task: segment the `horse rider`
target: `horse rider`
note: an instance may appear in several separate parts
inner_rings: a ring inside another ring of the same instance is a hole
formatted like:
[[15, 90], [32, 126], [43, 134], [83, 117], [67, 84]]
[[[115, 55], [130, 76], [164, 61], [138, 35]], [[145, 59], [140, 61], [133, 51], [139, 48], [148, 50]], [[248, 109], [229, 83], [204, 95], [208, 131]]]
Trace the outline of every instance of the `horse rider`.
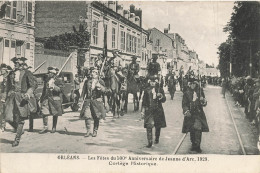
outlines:
[[0, 67], [0, 123], [1, 131], [4, 132], [5, 130], [6, 125], [5, 118], [5, 110], [6, 94], [6, 89], [7, 77], [10, 72], [11, 70], [12, 72], [12, 68], [9, 66], [5, 64], [1, 64]]
[[37, 84], [32, 73], [28, 70], [23, 69], [21, 65], [23, 61], [19, 58], [14, 57], [14, 58], [10, 59], [13, 61], [15, 68], [8, 76], [7, 79], [7, 84], [6, 93], [7, 91], [6, 107], [5, 111], [6, 115], [6, 120], [10, 122], [15, 122], [16, 120], [16, 127], [17, 127], [15, 140], [14, 141], [12, 145], [14, 147], [19, 145], [20, 140], [23, 133], [23, 128], [25, 121], [32, 112], [37, 110], [38, 109], [34, 107], [36, 104], [36, 100], [34, 95], [34, 91], [37, 87]]
[[144, 92], [142, 106], [141, 111], [141, 115], [144, 119], [144, 128], [146, 128], [147, 134], [148, 143], [147, 148], [151, 148], [153, 144], [153, 137], [152, 130], [154, 126], [155, 128], [155, 144], [158, 144], [160, 135], [161, 129], [166, 127], [166, 123], [164, 111], [162, 105], [166, 100], [165, 94], [163, 88], [159, 86], [159, 79], [157, 75], [153, 75], [155, 76], [149, 76], [148, 79], [149, 86], [146, 88]]
[[139, 65], [136, 61], [137, 57], [135, 56], [130, 57], [132, 58], [132, 62], [129, 64], [128, 69], [128, 74], [131, 74], [134, 78], [135, 80], [139, 79], [139, 75], [138, 74], [140, 69]]
[[99, 125], [99, 121], [102, 117], [102, 113], [103, 115], [105, 113], [105, 109], [103, 101], [103, 96], [106, 91], [106, 89], [105, 84], [103, 80], [99, 78], [99, 71], [97, 67], [93, 67], [90, 69], [91, 73], [90, 79], [85, 81], [82, 91], [81, 98], [82, 96], [84, 101], [82, 109], [80, 113], [80, 118], [84, 119], [87, 132], [84, 136], [85, 137], [89, 137], [91, 133], [90, 134], [91, 124], [91, 119], [95, 120], [94, 121], [94, 125], [92, 137], [96, 137]]
[[41, 112], [43, 116], [43, 122], [44, 128], [39, 132], [40, 134], [47, 133], [48, 129], [48, 116], [53, 116], [53, 124], [51, 133], [55, 133], [56, 132], [56, 128], [59, 116], [62, 116], [63, 111], [62, 110], [62, 91], [64, 87], [64, 83], [63, 83], [62, 79], [57, 77], [59, 69], [55, 67], [48, 67], [48, 73], [44, 81], [44, 84], [42, 94], [40, 100], [40, 106]]
[[160, 64], [157, 62], [158, 56], [159, 55], [153, 54], [152, 58], [152, 62], [149, 63], [147, 68], [148, 74], [147, 76], [152, 76], [157, 75], [158, 77], [160, 70], [161, 72], [161, 69]]
[[190, 76], [189, 81], [189, 86], [183, 95], [182, 105], [184, 117], [183, 125], [182, 129], [182, 133], [186, 133], [190, 132], [190, 138], [192, 145], [191, 151], [195, 151], [199, 153], [203, 152], [202, 151], [200, 147], [202, 135], [202, 132], [209, 132], [209, 130], [206, 117], [203, 108], [207, 103], [203, 90], [199, 85], [197, 81], [194, 76]]

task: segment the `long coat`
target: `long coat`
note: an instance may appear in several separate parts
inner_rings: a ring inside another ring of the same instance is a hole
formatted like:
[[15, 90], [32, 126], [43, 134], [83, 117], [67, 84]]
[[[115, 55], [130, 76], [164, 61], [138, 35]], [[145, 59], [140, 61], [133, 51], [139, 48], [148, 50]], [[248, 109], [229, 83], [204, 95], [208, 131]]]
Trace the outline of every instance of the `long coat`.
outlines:
[[[165, 94], [163, 88], [160, 88], [160, 90], [157, 86], [155, 89], [155, 93], [153, 94], [153, 89], [152, 87], [148, 87], [144, 92], [143, 98], [142, 107], [145, 108], [144, 122], [144, 128], [153, 128], [154, 126], [157, 128], [162, 128], [166, 127], [166, 121], [164, 112], [162, 104], [163, 103], [167, 100], [166, 99]], [[162, 100], [158, 100], [158, 98], [154, 99], [153, 100], [153, 95], [161, 92], [162, 96]], [[159, 92], [158, 91], [159, 89]]]
[[[21, 117], [26, 118], [32, 113], [35, 113], [37, 109], [36, 103], [36, 99], [34, 93], [34, 91], [37, 87], [37, 82], [34, 77], [32, 73], [28, 70], [16, 70], [18, 71], [13, 71], [9, 74], [7, 78], [6, 91], [7, 95], [6, 104], [5, 115], [6, 113], [6, 120], [12, 122], [14, 121], [14, 114], [16, 114]], [[27, 102], [24, 98], [25, 94], [29, 94], [30, 98]]]
[[[184, 120], [182, 129], [182, 133], [186, 133], [189, 132], [194, 129], [196, 130], [200, 130], [203, 132], [209, 132], [209, 130], [206, 117], [204, 112], [203, 110], [203, 106], [201, 105], [199, 99], [201, 94], [201, 97], [205, 98], [205, 96], [202, 88], [201, 91], [202, 92], [196, 91], [191, 90], [193, 89], [188, 88], [187, 91], [184, 92], [182, 103], [183, 113], [187, 112], [185, 111], [190, 111], [191, 115], [191, 117], [184, 116]], [[196, 94], [198, 98], [194, 101], [193, 102], [193, 97], [196, 96]], [[196, 92], [195, 96], [194, 93], [194, 92]]]
[[40, 99], [41, 107], [41, 113], [45, 116], [50, 116], [48, 115], [55, 116], [62, 116], [62, 89], [64, 88], [64, 84], [62, 80], [58, 78], [57, 77], [54, 81], [54, 87], [51, 91], [49, 87], [48, 89], [48, 84], [50, 81], [50, 79], [46, 79], [44, 82], [44, 84], [42, 94]]
[[177, 82], [175, 78], [174, 79], [174, 75], [170, 75], [168, 78], [168, 91], [171, 92], [175, 92], [176, 90], [176, 84]]
[[85, 119], [91, 119], [89, 118], [100, 119], [101, 117], [105, 117], [106, 112], [102, 98], [105, 91], [106, 91], [105, 84], [103, 80], [99, 79], [99, 82], [101, 85], [102, 86], [100, 90], [96, 87], [93, 90], [92, 87], [93, 80], [91, 79], [87, 80], [86, 80], [83, 87], [82, 94], [81, 94], [84, 100], [83, 106], [81, 111], [80, 114], [80, 118]]

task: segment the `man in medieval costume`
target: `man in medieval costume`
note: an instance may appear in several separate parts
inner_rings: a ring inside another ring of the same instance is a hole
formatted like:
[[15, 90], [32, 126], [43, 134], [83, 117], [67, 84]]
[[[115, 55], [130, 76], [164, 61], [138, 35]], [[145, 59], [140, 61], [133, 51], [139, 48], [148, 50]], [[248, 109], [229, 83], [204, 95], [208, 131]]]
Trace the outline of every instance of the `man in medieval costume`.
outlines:
[[93, 130], [92, 137], [96, 137], [99, 126], [99, 120], [103, 117], [101, 116], [105, 113], [105, 109], [103, 100], [103, 96], [106, 91], [106, 89], [105, 84], [103, 80], [99, 78], [99, 70], [95, 67], [94, 67], [89, 70], [91, 70], [91, 74], [90, 79], [86, 80], [83, 87], [81, 97], [82, 97], [84, 101], [82, 109], [80, 113], [80, 118], [84, 119], [87, 131], [87, 133], [83, 136], [88, 137], [91, 135], [91, 121], [93, 118], [94, 122], [94, 125]]
[[12, 68], [9, 66], [5, 64], [1, 64], [0, 67], [0, 121], [1, 131], [4, 132], [5, 130], [6, 125], [5, 118], [5, 110], [6, 94], [6, 89], [7, 77], [10, 72], [11, 70], [12, 72]]
[[35, 96], [34, 95], [34, 91], [37, 87], [37, 84], [32, 73], [30, 71], [23, 69], [21, 65], [24, 62], [19, 58], [14, 57], [12, 60], [14, 63], [15, 69], [11, 72], [10, 73], [7, 78], [6, 91], [7, 92], [6, 107], [5, 113], [6, 117], [6, 121], [16, 124], [16, 136], [14, 141], [12, 145], [13, 147], [18, 146], [23, 132], [23, 128], [25, 121], [31, 113], [35, 113], [37, 111], [36, 100]]
[[202, 132], [209, 132], [209, 130], [205, 114], [203, 110], [203, 106], [206, 106], [206, 101], [205, 96], [203, 90], [199, 85], [199, 84], [194, 77], [195, 76], [190, 76], [189, 81], [189, 86], [183, 95], [182, 105], [184, 117], [183, 127], [182, 129], [182, 133], [186, 133], [190, 132], [190, 138], [192, 145], [191, 151], [197, 151], [195, 152], [201, 153], [202, 151], [200, 147], [202, 135]]
[[44, 128], [39, 132], [40, 134], [47, 133], [48, 129], [48, 116], [53, 116], [53, 124], [51, 133], [55, 133], [56, 132], [56, 128], [59, 116], [62, 116], [63, 111], [62, 110], [62, 91], [64, 87], [64, 83], [63, 83], [62, 79], [58, 78], [57, 76], [59, 69], [55, 67], [48, 67], [48, 73], [44, 80], [44, 84], [42, 94], [40, 100], [40, 107], [41, 113], [43, 116], [43, 122]]
[[151, 148], [153, 144], [153, 137], [152, 130], [154, 126], [155, 128], [155, 144], [158, 144], [160, 135], [161, 129], [166, 127], [166, 122], [165, 117], [164, 110], [162, 105], [166, 100], [165, 94], [163, 89], [159, 84], [159, 79], [157, 75], [153, 75], [155, 76], [149, 76], [148, 80], [149, 86], [145, 89], [143, 99], [141, 113], [144, 119], [144, 128], [146, 128], [147, 134], [148, 143], [147, 148]]

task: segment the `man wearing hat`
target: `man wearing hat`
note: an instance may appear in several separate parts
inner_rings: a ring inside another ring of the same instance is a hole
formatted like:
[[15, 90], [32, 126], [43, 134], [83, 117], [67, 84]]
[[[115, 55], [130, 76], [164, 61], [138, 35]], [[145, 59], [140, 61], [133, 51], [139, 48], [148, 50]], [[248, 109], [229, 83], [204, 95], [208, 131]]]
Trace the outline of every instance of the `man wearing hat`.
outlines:
[[158, 77], [160, 70], [161, 72], [161, 69], [160, 64], [157, 62], [158, 56], [159, 55], [153, 54], [152, 58], [152, 62], [149, 63], [147, 68], [148, 72], [148, 76], [149, 76], [157, 75]]
[[43, 122], [44, 128], [38, 133], [42, 134], [47, 132], [48, 130], [48, 116], [53, 116], [53, 124], [51, 133], [55, 133], [58, 119], [58, 116], [62, 116], [62, 89], [64, 88], [64, 84], [62, 80], [56, 76], [59, 70], [59, 69], [55, 67], [48, 67], [48, 74], [44, 81], [44, 84], [42, 94], [40, 100], [40, 106], [41, 112], [43, 115]]
[[142, 105], [141, 112], [141, 116], [143, 116], [144, 120], [144, 128], [146, 128], [147, 134], [148, 143], [147, 148], [151, 148], [153, 144], [153, 137], [152, 130], [154, 126], [155, 128], [155, 144], [158, 144], [160, 135], [161, 129], [166, 127], [166, 123], [164, 111], [162, 104], [166, 101], [166, 99], [163, 88], [159, 86], [159, 80], [158, 76], [154, 75], [153, 76], [149, 76], [148, 81], [149, 85], [145, 90], [144, 92]]
[[199, 153], [201, 153], [202, 152], [200, 146], [202, 134], [202, 132], [209, 132], [209, 130], [205, 114], [203, 110], [203, 106], [206, 106], [206, 101], [204, 93], [202, 88], [199, 87], [199, 83], [195, 80], [195, 78], [191, 76], [189, 79], [189, 86], [183, 95], [182, 105], [184, 117], [184, 120], [182, 129], [182, 133], [186, 133], [190, 132], [190, 139], [192, 143], [192, 146], [191, 151], [195, 151]]
[[7, 95], [6, 104], [6, 109], [5, 111], [6, 115], [6, 119], [7, 121], [12, 123], [17, 122], [17, 130], [15, 139], [12, 145], [13, 147], [18, 146], [23, 132], [23, 128], [25, 121], [23, 120], [27, 119], [30, 114], [36, 112], [37, 108], [36, 107], [36, 100], [34, 96], [34, 90], [36, 89], [37, 85], [33, 75], [30, 71], [26, 70], [23, 69], [21, 65], [24, 62], [19, 58], [14, 57], [12, 60], [14, 63], [15, 69], [11, 72], [10, 73], [7, 78], [6, 91]]
[[103, 115], [105, 113], [105, 109], [102, 97], [103, 97], [106, 90], [105, 84], [103, 80], [99, 78], [99, 73], [98, 68], [94, 67], [89, 70], [91, 70], [91, 74], [90, 79], [86, 80], [83, 87], [81, 97], [82, 97], [84, 101], [82, 109], [80, 113], [80, 118], [84, 119], [87, 132], [84, 137], [89, 137], [91, 133], [91, 119], [95, 120], [94, 121], [94, 125], [93, 130], [92, 137], [96, 137], [99, 125], [99, 121], [102, 117], [102, 113]]
[[172, 70], [168, 77], [167, 82], [168, 86], [168, 90], [171, 96], [171, 99], [172, 101], [176, 90], [177, 79], [175, 79], [175, 72], [173, 71]]
[[140, 69], [139, 65], [136, 61], [137, 57], [135, 56], [130, 57], [132, 58], [132, 62], [129, 64], [128, 68], [128, 72], [130, 75], [135, 77], [135, 79], [139, 78], [139, 75], [138, 74]]
[[12, 69], [11, 67], [6, 65], [7, 64], [1, 64], [0, 67], [0, 123], [1, 131], [4, 132], [5, 130], [5, 124], [6, 126], [5, 119], [5, 109], [6, 93], [6, 87], [7, 77], [9, 74], [9, 73]]

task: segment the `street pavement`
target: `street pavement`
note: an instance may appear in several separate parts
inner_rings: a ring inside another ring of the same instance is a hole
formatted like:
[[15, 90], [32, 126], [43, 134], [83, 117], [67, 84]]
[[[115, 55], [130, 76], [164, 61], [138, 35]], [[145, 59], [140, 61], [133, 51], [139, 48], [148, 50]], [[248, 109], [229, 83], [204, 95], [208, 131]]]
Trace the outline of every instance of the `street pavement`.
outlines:
[[[132, 154], [171, 155], [183, 136], [181, 132], [182, 129], [183, 117], [181, 104], [182, 100], [182, 92], [177, 90], [173, 100], [170, 100], [170, 96], [165, 88], [167, 101], [163, 105], [166, 117], [167, 127], [162, 129], [159, 144], [154, 144], [152, 148], [146, 148], [147, 142], [146, 131], [143, 127], [143, 120], [140, 120], [140, 111], [133, 113], [133, 104], [129, 103], [128, 113], [115, 119], [109, 113], [104, 122], [100, 124], [97, 137], [91, 137], [85, 138], [84, 135], [86, 132], [84, 121], [79, 119], [79, 112], [71, 112], [69, 108], [65, 110], [65, 114], [58, 119], [57, 132], [53, 134], [49, 132], [44, 134], [37, 133], [43, 128], [42, 120], [38, 119], [34, 120], [34, 132], [28, 132], [29, 124], [27, 119], [25, 126], [25, 132], [23, 135], [19, 146], [13, 148], [11, 145], [15, 135], [12, 131], [11, 127], [7, 124], [7, 131], [1, 133], [1, 146], [0, 151], [3, 153], [67, 153], [90, 154]], [[203, 133], [201, 146], [202, 150], [202, 154], [217, 154], [238, 155], [243, 154], [236, 133], [236, 132], [230, 116], [226, 101], [222, 96], [220, 87], [208, 86], [205, 90], [206, 97], [208, 101], [208, 105], [204, 110], [209, 124], [210, 132]], [[227, 100], [241, 136], [247, 154], [259, 154], [256, 146], [257, 140], [256, 131], [245, 118], [241, 108], [235, 107], [231, 95], [227, 95]], [[185, 138], [176, 154], [191, 154], [190, 149], [191, 145], [188, 134]], [[49, 130], [51, 130], [52, 122], [52, 117], [49, 117]]]

